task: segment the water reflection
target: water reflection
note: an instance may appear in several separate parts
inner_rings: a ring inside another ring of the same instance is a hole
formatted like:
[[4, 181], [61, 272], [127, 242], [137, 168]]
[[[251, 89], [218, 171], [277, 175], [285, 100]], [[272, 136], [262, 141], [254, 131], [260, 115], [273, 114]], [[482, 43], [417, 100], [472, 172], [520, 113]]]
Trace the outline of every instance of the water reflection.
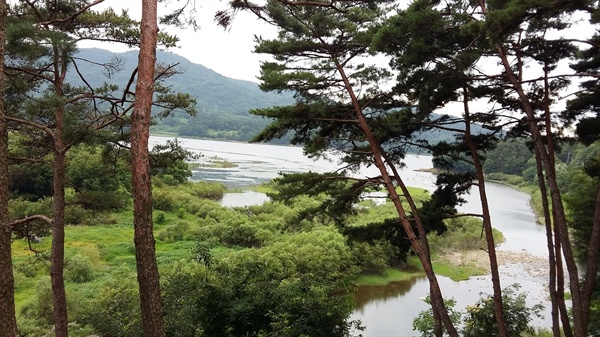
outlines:
[[384, 303], [393, 298], [400, 298], [411, 290], [418, 281], [426, 277], [416, 277], [409, 280], [399, 281], [380, 286], [361, 286], [357, 288], [355, 295], [356, 311], [364, 314], [363, 310], [366, 306], [375, 302]]

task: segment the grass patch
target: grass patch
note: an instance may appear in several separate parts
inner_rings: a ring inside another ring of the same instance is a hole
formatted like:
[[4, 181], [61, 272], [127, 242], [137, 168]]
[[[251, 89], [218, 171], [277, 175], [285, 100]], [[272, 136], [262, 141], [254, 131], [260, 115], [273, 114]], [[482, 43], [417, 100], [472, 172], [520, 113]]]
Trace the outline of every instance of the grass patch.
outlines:
[[470, 277], [480, 275], [485, 275], [486, 271], [473, 265], [457, 265], [454, 263], [442, 259], [437, 261], [433, 262], [433, 268], [435, 273], [439, 275], [448, 277], [455, 281], [459, 281], [468, 280]]
[[272, 184], [268, 183], [264, 184], [262, 184], [249, 187], [248, 190], [255, 191], [253, 192], [266, 193], [264, 194], [271, 193], [275, 193], [277, 192], [273, 186]]
[[353, 281], [358, 285], [369, 285], [373, 286], [378, 285], [385, 285], [393, 282], [409, 280], [416, 277], [423, 275], [423, 269], [417, 256], [410, 256], [407, 261], [406, 264], [398, 268], [387, 268], [382, 275], [361, 275]]
[[354, 282], [358, 285], [385, 285], [392, 282], [407, 280], [414, 278], [414, 277], [422, 275], [422, 271], [416, 271], [412, 270], [408, 271], [402, 270], [395, 268], [387, 268], [382, 275], [362, 275], [358, 277]]

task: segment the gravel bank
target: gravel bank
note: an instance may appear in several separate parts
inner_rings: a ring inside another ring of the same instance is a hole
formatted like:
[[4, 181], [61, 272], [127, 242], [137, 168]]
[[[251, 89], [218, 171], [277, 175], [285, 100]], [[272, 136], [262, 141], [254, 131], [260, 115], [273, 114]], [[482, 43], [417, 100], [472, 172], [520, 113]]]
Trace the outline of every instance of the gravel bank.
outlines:
[[[531, 277], [546, 277], [549, 269], [547, 259], [541, 256], [533, 255], [527, 252], [497, 251], [496, 254], [499, 267], [507, 268], [513, 265], [518, 265], [524, 269]], [[445, 260], [457, 266], [473, 266], [478, 268], [484, 270], [486, 274], [490, 273], [489, 259], [488, 252], [481, 250], [473, 250], [464, 252], [450, 252], [441, 257]]]

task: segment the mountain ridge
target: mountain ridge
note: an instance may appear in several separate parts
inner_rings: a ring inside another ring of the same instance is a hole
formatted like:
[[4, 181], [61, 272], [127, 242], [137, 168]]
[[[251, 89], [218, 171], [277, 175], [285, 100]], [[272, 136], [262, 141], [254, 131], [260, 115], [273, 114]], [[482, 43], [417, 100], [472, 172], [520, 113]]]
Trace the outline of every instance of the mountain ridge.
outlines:
[[[185, 113], [177, 112], [170, 117], [158, 121], [151, 131], [155, 133], [168, 133], [182, 136], [227, 140], [246, 141], [269, 124], [269, 120], [259, 116], [251, 115], [248, 110], [275, 106], [294, 104], [292, 93], [283, 93], [265, 92], [260, 89], [258, 83], [226, 77], [200, 64], [195, 63], [175, 53], [164, 51], [157, 51], [157, 63], [167, 65], [176, 65], [176, 69], [181, 72], [165, 80], [164, 84], [169, 86], [173, 92], [188, 93], [196, 99], [197, 118], [193, 118]], [[118, 53], [98, 48], [82, 48], [76, 56], [81, 60], [87, 60], [91, 62], [78, 62], [78, 66], [92, 87], [98, 87], [105, 83], [116, 84], [121, 90], [127, 84], [137, 64], [138, 50], [132, 50]], [[106, 70], [98, 65], [107, 62], [117, 62], [122, 69], [116, 72], [110, 77], [106, 76]], [[83, 81], [74, 77], [68, 80], [75, 85], [84, 85]]]
[[[272, 121], [263, 117], [250, 114], [249, 110], [279, 106], [291, 105], [295, 103], [292, 93], [283, 93], [265, 92], [260, 89], [258, 83], [226, 77], [200, 64], [195, 63], [180, 55], [166, 51], [157, 51], [157, 63], [176, 67], [181, 72], [165, 80], [164, 84], [170, 86], [173, 92], [187, 93], [196, 98], [197, 117], [193, 117], [181, 112], [176, 112], [167, 118], [158, 120], [151, 128], [151, 132], [170, 134], [182, 137], [189, 137], [236, 141], [248, 141], [265, 128]], [[86, 60], [91, 62], [78, 62], [78, 68], [92, 87], [99, 87], [105, 83], [117, 84], [121, 89], [129, 82], [131, 75], [137, 65], [138, 49], [119, 53], [97, 48], [83, 48], [76, 56], [81, 60]], [[451, 132], [440, 130], [434, 133], [422, 133], [416, 136], [435, 142], [442, 141], [450, 141], [454, 138]], [[122, 69], [109, 78], [98, 65], [108, 62], [117, 62]], [[68, 78], [69, 82], [75, 85], [84, 85], [83, 81], [77, 78]], [[288, 138], [273, 142], [282, 144], [289, 143]], [[479, 131], [480, 127], [475, 125]]]

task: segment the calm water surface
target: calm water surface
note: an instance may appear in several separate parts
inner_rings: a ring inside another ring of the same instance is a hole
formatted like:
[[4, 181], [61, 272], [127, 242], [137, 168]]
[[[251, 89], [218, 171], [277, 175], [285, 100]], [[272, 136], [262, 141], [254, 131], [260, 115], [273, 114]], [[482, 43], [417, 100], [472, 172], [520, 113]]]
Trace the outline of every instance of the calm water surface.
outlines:
[[[197, 162], [205, 165], [215, 160], [226, 160], [237, 164], [235, 168], [218, 168], [202, 167], [194, 170], [192, 179], [221, 182], [230, 188], [242, 188], [263, 183], [277, 177], [280, 172], [326, 172], [338, 167], [338, 163], [333, 160], [313, 160], [304, 156], [302, 149], [297, 147], [227, 142], [178, 138], [183, 147], [204, 155]], [[412, 280], [379, 287], [361, 287], [356, 295], [357, 307], [350, 319], [360, 319], [367, 329], [361, 334], [365, 337], [402, 336], [419, 336], [412, 329], [412, 319], [428, 307], [421, 299], [428, 294], [429, 286], [426, 278], [417, 278]], [[545, 256], [547, 252], [544, 227], [536, 224], [534, 215], [529, 206], [529, 196], [506, 186], [487, 182], [486, 187], [494, 227], [502, 232], [507, 240], [499, 246], [499, 250], [524, 251], [536, 255]], [[453, 297], [457, 302], [457, 309], [461, 309], [476, 302], [484, 294], [491, 294], [491, 280], [487, 275], [460, 282], [455, 282], [445, 277], [438, 277], [444, 297]], [[527, 293], [530, 304], [542, 302], [547, 303], [547, 297], [544, 285], [546, 281], [542, 276], [537, 277], [528, 275], [519, 264], [501, 268], [502, 287], [518, 282]], [[407, 185], [434, 190], [435, 176], [429, 173], [416, 170], [431, 168], [431, 156], [408, 155], [406, 159], [406, 167], [399, 172]], [[268, 199], [264, 194], [255, 192], [227, 193], [221, 202], [222, 206], [242, 206], [262, 203]], [[471, 213], [481, 212], [478, 196], [475, 192], [465, 197], [468, 202], [461, 207], [461, 211]], [[377, 168], [370, 167], [359, 171], [360, 176], [377, 176]], [[150, 144], [163, 143], [172, 138], [151, 136]], [[550, 326], [546, 319], [538, 319], [533, 322], [538, 326]], [[545, 316], [550, 316], [547, 309]]]

